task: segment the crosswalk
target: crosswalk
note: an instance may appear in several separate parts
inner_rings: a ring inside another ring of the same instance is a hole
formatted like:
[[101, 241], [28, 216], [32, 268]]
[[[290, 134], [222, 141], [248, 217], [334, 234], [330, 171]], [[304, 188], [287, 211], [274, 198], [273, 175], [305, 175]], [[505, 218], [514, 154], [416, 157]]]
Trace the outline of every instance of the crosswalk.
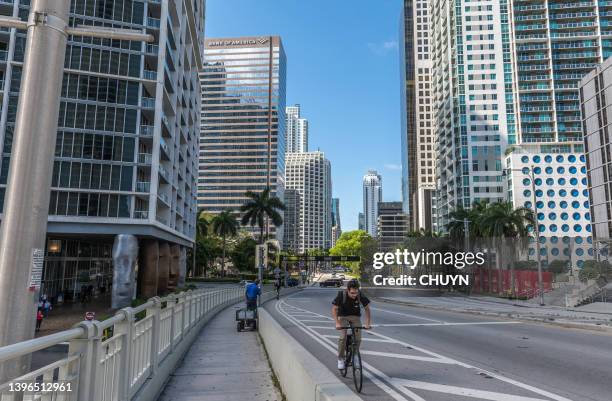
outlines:
[[[459, 400], [530, 401], [572, 401], [567, 398], [496, 373], [469, 364], [384, 334], [385, 327], [434, 326], [447, 326], [473, 324], [514, 324], [519, 323], [510, 321], [498, 322], [446, 322], [377, 307], [379, 313], [395, 314], [402, 320], [410, 319], [416, 322], [373, 325], [375, 329], [362, 332], [361, 353], [363, 357], [364, 376], [381, 389], [390, 399], [420, 401]], [[299, 298], [289, 297], [276, 303], [276, 309], [278, 313], [331, 353], [336, 353], [338, 335], [332, 318], [308, 309], [308, 304], [301, 303]], [[374, 399], [362, 395], [362, 399]]]

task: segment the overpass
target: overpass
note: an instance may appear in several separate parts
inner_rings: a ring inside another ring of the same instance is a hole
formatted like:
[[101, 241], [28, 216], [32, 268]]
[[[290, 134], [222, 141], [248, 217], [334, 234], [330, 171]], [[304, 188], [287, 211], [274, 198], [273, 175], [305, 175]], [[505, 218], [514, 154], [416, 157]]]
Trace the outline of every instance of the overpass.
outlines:
[[[394, 302], [400, 298], [376, 298], [372, 306], [374, 329], [364, 334], [362, 346], [365, 379], [362, 394], [355, 393], [350, 378], [340, 378], [335, 366], [336, 333], [329, 315], [330, 301], [337, 294], [335, 289], [309, 287], [296, 290], [283, 290], [283, 296], [278, 302], [270, 291], [263, 293], [259, 334], [286, 400], [368, 400], [459, 401], [463, 400], [528, 401], [609, 400], [612, 393], [612, 374], [609, 369], [612, 353], [610, 333], [559, 327], [507, 317], [510, 306], [504, 306], [498, 316], [468, 313], [458, 310], [459, 300], [449, 297], [425, 297], [423, 292], [413, 292], [414, 302]], [[107, 320], [80, 323], [72, 329], [0, 349], [0, 362], [27, 355], [61, 344], [69, 344], [64, 356], [17, 379], [12, 383], [30, 383], [33, 387], [21, 399], [8, 382], [0, 385], [0, 401], [17, 400], [165, 401], [235, 399], [270, 400], [271, 392], [260, 392], [248, 398], [232, 396], [236, 388], [250, 385], [241, 373], [254, 357], [230, 343], [223, 345], [232, 334], [238, 339], [247, 338], [247, 333], [236, 334], [232, 316], [235, 305], [243, 300], [243, 287], [201, 289], [150, 300], [137, 308], [124, 308]], [[35, 383], [55, 383], [71, 390], [54, 394], [35, 391]], [[225, 358], [232, 354], [237, 361], [219, 366], [206, 352]], [[204, 390], [210, 383], [226, 394], [216, 398]], [[191, 393], [184, 389], [184, 383], [196, 384]], [[214, 377], [228, 376], [223, 387]], [[250, 348], [257, 346], [256, 336], [251, 336]], [[256, 369], [266, 376], [269, 371], [260, 366]], [[185, 366], [190, 357], [198, 363]], [[210, 326], [215, 326], [215, 336], [208, 332]], [[256, 363], [267, 364], [264, 357]]]

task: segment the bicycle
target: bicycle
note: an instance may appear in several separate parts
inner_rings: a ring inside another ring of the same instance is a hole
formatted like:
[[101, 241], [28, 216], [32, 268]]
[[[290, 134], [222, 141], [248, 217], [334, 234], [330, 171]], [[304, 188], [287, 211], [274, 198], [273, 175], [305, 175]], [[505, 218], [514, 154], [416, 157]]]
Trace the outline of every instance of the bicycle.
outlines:
[[347, 329], [345, 345], [345, 358], [344, 369], [340, 370], [343, 377], [347, 375], [349, 366], [352, 366], [353, 378], [355, 387], [358, 393], [361, 393], [363, 381], [362, 366], [362, 362], [360, 352], [358, 348], [356, 348], [353, 338], [355, 330], [366, 329], [362, 326], [353, 326], [351, 322], [349, 322], [349, 326], [341, 327], [339, 329]]

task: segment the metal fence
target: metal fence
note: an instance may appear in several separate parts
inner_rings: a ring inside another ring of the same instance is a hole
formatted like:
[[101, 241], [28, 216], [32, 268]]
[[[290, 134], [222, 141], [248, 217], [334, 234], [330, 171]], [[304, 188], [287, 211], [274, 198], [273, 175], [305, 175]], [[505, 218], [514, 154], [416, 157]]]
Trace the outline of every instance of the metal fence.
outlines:
[[[113, 317], [103, 321], [81, 322], [71, 329], [43, 337], [0, 348], [0, 363], [12, 359], [29, 355], [37, 351], [68, 342], [68, 353], [67, 357], [24, 375], [0, 386], [0, 401], [105, 401], [147, 399], [147, 386], [162, 388], [170, 371], [188, 348], [202, 326], [213, 315], [220, 310], [244, 298], [244, 290], [241, 286], [217, 290], [203, 289], [175, 294], [162, 298], [156, 297], [137, 307], [120, 309]], [[262, 298], [270, 297], [266, 292]]]

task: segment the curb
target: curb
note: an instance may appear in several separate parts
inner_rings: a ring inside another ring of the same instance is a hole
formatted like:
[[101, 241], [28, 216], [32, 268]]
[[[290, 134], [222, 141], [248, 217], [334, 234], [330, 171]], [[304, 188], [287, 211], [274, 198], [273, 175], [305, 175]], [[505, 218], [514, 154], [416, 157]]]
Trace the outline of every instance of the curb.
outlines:
[[361, 399], [352, 390], [287, 332], [265, 309], [261, 308], [259, 312], [259, 333], [268, 352], [269, 359], [273, 369], [280, 383], [282, 390], [288, 401], [356, 401]]

